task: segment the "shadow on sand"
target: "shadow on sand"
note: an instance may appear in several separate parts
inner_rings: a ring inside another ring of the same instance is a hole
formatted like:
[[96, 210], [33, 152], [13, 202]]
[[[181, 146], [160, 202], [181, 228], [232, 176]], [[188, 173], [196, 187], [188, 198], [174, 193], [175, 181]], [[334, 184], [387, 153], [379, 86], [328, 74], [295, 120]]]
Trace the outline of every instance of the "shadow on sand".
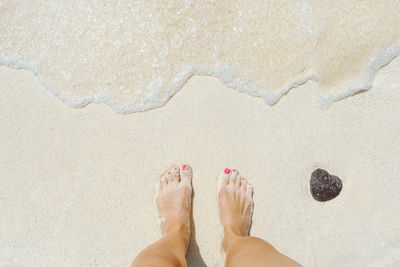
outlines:
[[[187, 260], [188, 266], [193, 267], [207, 267], [200, 253], [200, 251], [198, 245], [196, 241], [196, 230], [193, 217], [193, 209], [192, 209], [190, 217], [190, 227], [191, 233], [189, 246], [186, 258]], [[192, 204], [194, 197], [195, 193], [193, 190], [192, 199]]]

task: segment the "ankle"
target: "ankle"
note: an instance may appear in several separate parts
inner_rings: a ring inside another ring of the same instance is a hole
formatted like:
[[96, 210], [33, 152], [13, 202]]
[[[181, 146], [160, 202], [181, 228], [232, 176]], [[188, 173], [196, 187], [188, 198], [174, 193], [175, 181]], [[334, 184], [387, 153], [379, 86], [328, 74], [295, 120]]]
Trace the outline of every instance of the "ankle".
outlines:
[[228, 251], [229, 247], [231, 247], [234, 242], [244, 236], [239, 229], [231, 227], [225, 227], [224, 230], [224, 237], [222, 243], [222, 244], [224, 251]]
[[170, 225], [172, 226], [167, 226], [163, 228], [163, 236], [173, 238], [176, 242], [177, 240], [179, 244], [187, 249], [189, 241], [190, 233], [190, 229], [188, 229], [188, 226], [184, 225]]
[[240, 226], [225, 226], [224, 229], [224, 234], [226, 235], [241, 236], [245, 236], [248, 234], [244, 233], [243, 232], [243, 231]]
[[187, 225], [181, 224], [171, 224], [169, 225], [165, 225], [162, 227], [162, 231], [164, 236], [171, 235], [181, 234], [187, 231], [186, 226]]

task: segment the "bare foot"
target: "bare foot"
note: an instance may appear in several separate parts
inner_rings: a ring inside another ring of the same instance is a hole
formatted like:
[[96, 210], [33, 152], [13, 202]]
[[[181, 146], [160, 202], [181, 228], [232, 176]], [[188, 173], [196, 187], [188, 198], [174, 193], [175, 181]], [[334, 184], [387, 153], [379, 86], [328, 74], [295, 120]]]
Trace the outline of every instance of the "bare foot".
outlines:
[[190, 215], [192, 204], [192, 187], [191, 183], [192, 177], [192, 168], [184, 163], [181, 170], [175, 166], [170, 167], [161, 177], [159, 182], [157, 182], [157, 190], [155, 199], [156, 205], [161, 223], [161, 227], [162, 235], [165, 236], [169, 234], [180, 232], [187, 247], [188, 245], [190, 234]]
[[225, 235], [228, 233], [241, 236], [247, 236], [249, 233], [253, 208], [253, 197], [252, 199], [253, 190], [252, 186], [248, 183], [246, 179], [239, 175], [239, 172], [235, 170], [226, 169], [219, 175], [218, 204], [219, 206], [220, 220], [224, 229]]

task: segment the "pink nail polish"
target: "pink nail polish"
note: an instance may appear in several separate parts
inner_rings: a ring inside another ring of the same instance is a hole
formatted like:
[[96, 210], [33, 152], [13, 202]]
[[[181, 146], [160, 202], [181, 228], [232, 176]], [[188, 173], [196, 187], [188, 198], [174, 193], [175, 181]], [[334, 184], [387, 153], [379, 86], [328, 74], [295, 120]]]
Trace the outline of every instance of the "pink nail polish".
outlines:
[[224, 172], [226, 174], [228, 174], [232, 171], [230, 169], [226, 168], [225, 167]]
[[183, 164], [182, 166], [182, 170], [186, 170], [187, 166], [187, 164]]

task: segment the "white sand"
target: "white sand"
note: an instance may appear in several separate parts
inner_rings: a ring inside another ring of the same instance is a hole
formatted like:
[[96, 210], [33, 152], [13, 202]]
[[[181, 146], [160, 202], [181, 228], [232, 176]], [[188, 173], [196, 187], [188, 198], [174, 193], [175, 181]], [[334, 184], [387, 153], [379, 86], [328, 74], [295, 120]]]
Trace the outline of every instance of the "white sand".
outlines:
[[[195, 77], [163, 108], [147, 112], [128, 115], [117, 115], [104, 105], [91, 105], [83, 109], [71, 109], [49, 94], [29, 72], [0, 68], [0, 151], [0, 266], [126, 266], [143, 247], [159, 237], [156, 215], [153, 205], [154, 181], [170, 164], [187, 162], [193, 166], [195, 191], [194, 212], [198, 250], [192, 248], [189, 258], [191, 266], [223, 266], [219, 245], [220, 233], [215, 199], [217, 174], [223, 167], [237, 167], [255, 186], [255, 212], [252, 233], [266, 239], [283, 252], [306, 266], [400, 266], [400, 136], [400, 57], [379, 73], [373, 89], [337, 103], [327, 110], [320, 110], [309, 96], [311, 89], [310, 82], [292, 91], [273, 107], [265, 105], [261, 99], [253, 98], [226, 88], [215, 78]], [[341, 177], [344, 185], [339, 197], [327, 203], [318, 203], [310, 197], [308, 185], [311, 172], [317, 167], [325, 168], [330, 172]]]

